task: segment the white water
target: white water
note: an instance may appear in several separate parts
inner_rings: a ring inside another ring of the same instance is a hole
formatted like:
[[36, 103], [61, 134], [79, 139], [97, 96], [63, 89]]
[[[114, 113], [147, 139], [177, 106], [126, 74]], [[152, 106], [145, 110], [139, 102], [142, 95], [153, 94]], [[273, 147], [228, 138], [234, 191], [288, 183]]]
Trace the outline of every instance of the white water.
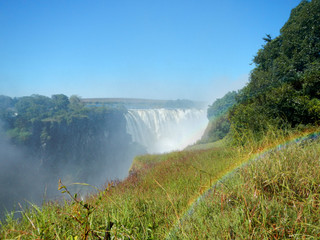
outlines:
[[205, 110], [193, 109], [133, 109], [129, 110], [125, 117], [127, 122], [127, 132], [132, 136], [132, 140], [146, 147], [149, 153], [162, 153], [177, 150], [181, 150], [187, 146], [192, 144], [200, 139], [208, 123]]

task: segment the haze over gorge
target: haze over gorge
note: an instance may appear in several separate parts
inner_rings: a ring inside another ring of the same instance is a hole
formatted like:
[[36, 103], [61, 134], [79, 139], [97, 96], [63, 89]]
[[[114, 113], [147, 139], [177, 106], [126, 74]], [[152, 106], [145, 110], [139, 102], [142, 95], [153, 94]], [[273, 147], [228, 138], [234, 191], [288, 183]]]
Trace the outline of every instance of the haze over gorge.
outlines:
[[24, 204], [26, 200], [40, 204], [45, 199], [50, 200], [62, 197], [57, 189], [59, 178], [74, 191], [84, 195], [90, 189], [71, 184], [76, 182], [85, 183], [98, 187], [111, 180], [126, 178], [133, 159], [137, 155], [149, 153], [161, 153], [182, 149], [200, 139], [208, 122], [206, 115], [205, 104], [186, 100], [165, 101], [161, 100], [127, 99], [81, 99], [75, 96], [68, 97], [62, 94], [52, 95], [51, 98], [39, 95], [32, 95], [27, 97], [13, 98], [5, 96], [0, 96], [0, 111], [1, 129], [0, 146], [1, 152], [0, 181], [2, 190], [0, 197], [0, 211], [7, 210], [17, 209], [17, 202]]

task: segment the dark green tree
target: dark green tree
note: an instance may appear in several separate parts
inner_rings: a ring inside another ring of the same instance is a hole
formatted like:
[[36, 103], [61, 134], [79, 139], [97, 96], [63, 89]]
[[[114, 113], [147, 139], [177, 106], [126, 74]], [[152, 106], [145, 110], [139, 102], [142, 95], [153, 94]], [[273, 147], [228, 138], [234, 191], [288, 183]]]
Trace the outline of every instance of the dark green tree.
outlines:
[[68, 109], [69, 105], [70, 104], [69, 99], [66, 95], [62, 94], [54, 94], [56, 95], [52, 95], [52, 98], [51, 96], [54, 106], [55, 110], [61, 110], [59, 111], [63, 110], [66, 111]]
[[74, 111], [80, 111], [82, 110], [84, 106], [83, 102], [81, 102], [81, 98], [80, 97], [76, 95], [72, 95], [69, 100], [70, 102], [70, 106], [69, 104], [70, 109], [72, 109]]
[[207, 110], [207, 116], [209, 120], [213, 118], [216, 118], [226, 113], [229, 109], [231, 107], [236, 103], [236, 100], [237, 92], [233, 91], [231, 92], [229, 92], [221, 98], [216, 100], [211, 106], [210, 104]]
[[239, 93], [237, 99], [237, 103], [232, 109], [230, 113], [231, 127], [233, 134], [245, 134], [249, 131], [253, 132], [257, 137], [262, 136], [265, 131], [268, 131], [268, 126], [280, 128], [287, 127], [294, 127], [303, 124], [314, 124], [320, 121], [319, 107], [320, 87], [320, 0], [314, 0], [310, 1], [303, 1], [295, 8], [292, 11], [289, 19], [281, 29], [279, 36], [273, 39], [268, 35], [264, 39], [266, 43], [258, 52], [253, 61], [255, 66], [250, 75], [249, 83]]
[[229, 92], [221, 98], [216, 100], [213, 104], [208, 106], [207, 112], [207, 116], [209, 120], [209, 123], [206, 129], [200, 142], [204, 143], [207, 142], [213, 142], [221, 139], [225, 137], [228, 133], [230, 129], [230, 122], [228, 118], [228, 112], [231, 107], [236, 103], [237, 92], [233, 91]]

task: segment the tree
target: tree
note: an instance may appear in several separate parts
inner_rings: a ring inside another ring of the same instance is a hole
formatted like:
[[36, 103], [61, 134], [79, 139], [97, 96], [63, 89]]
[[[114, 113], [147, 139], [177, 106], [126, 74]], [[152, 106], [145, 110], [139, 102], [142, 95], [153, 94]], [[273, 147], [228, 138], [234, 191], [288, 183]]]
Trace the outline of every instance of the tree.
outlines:
[[268, 126], [281, 128], [290, 126], [294, 127], [301, 124], [313, 124], [320, 121], [319, 101], [320, 97], [320, 4], [320, 0], [315, 0], [311, 1], [303, 1], [292, 11], [289, 19], [281, 29], [279, 36], [273, 39], [268, 35], [263, 39], [266, 43], [258, 52], [253, 61], [255, 66], [250, 75], [249, 83], [239, 93], [237, 99], [237, 103], [232, 109], [230, 113], [231, 129], [233, 135], [239, 134], [245, 135], [250, 131], [257, 136], [262, 136], [264, 132], [268, 131]]
[[62, 94], [54, 94], [56, 95], [52, 95], [51, 99], [52, 99], [54, 106], [55, 110], [65, 110], [65, 112], [68, 108], [69, 104], [70, 104], [69, 99], [66, 95]]
[[10, 97], [2, 95], [0, 95], [0, 110], [5, 110], [9, 108], [12, 108], [13, 106], [13, 99]]
[[70, 102], [70, 108], [75, 111], [80, 111], [84, 106], [83, 102], [81, 102], [81, 98], [80, 97], [76, 95], [72, 95], [69, 100]]
[[233, 91], [231, 92], [229, 92], [221, 98], [216, 100], [212, 105], [210, 105], [207, 111], [207, 116], [209, 120], [213, 118], [216, 118], [226, 113], [229, 109], [231, 107], [236, 103], [236, 100], [237, 92]]
[[17, 103], [15, 104], [15, 108], [17, 111], [19, 116], [21, 114], [25, 116], [29, 119], [36, 118], [34, 119], [41, 118], [44, 116], [48, 116], [53, 107], [53, 105], [52, 100], [48, 97], [35, 94], [27, 97], [22, 97], [18, 99]]

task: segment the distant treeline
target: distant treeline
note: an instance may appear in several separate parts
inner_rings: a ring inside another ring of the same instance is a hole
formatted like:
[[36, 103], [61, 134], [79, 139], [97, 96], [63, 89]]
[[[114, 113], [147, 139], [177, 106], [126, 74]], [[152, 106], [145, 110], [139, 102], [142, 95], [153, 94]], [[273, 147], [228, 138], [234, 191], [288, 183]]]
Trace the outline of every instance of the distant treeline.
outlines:
[[201, 109], [205, 108], [205, 102], [193, 101], [184, 99], [170, 100], [161, 100], [141, 99], [119, 98], [86, 98], [81, 101], [88, 106], [102, 106], [122, 108], [133, 109], [138, 109], [161, 108], [201, 108]]
[[[67, 125], [65, 131], [70, 131], [69, 127], [71, 127], [81, 122], [87, 126], [88, 128], [92, 120], [92, 125], [97, 125], [102, 121], [104, 125], [110, 118], [121, 118], [126, 109], [107, 108], [103, 107], [88, 108], [84, 105], [79, 97], [75, 96], [68, 97], [62, 94], [52, 95], [51, 98], [39, 95], [34, 95], [17, 98], [11, 98], [7, 96], [0, 96], [0, 119], [7, 134], [15, 144], [19, 144], [28, 145], [28, 147], [37, 148], [52, 141], [52, 136], [50, 132], [54, 126], [58, 126]], [[118, 123], [125, 125], [124, 119]], [[110, 132], [116, 130], [116, 128], [110, 128]]]
[[[253, 62], [255, 66], [250, 75], [249, 83], [236, 94], [234, 103], [232, 107], [229, 105], [235, 93], [229, 93], [223, 98], [218, 100], [208, 108], [208, 117], [220, 115], [220, 118], [212, 118], [210, 133], [206, 140], [211, 139], [217, 139], [217, 132], [224, 132], [218, 136], [218, 139], [229, 133], [233, 141], [240, 143], [246, 143], [248, 137], [258, 140], [265, 134], [272, 129], [281, 129], [285, 130], [308, 125], [319, 124], [320, 116], [320, 0], [316, 0], [308, 1], [304, 0], [295, 8], [292, 11], [289, 19], [281, 29], [278, 37], [273, 38], [268, 34], [263, 39], [265, 43], [254, 58]], [[224, 115], [224, 107], [228, 110]]]

